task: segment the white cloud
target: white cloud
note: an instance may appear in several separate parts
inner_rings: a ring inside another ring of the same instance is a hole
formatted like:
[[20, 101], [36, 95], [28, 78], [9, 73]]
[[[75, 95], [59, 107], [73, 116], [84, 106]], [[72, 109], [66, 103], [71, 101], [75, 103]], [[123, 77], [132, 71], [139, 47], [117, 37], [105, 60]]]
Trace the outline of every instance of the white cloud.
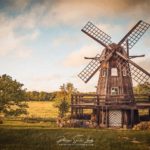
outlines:
[[75, 50], [66, 57], [63, 63], [65, 66], [70, 67], [78, 67], [89, 62], [89, 61], [84, 59], [84, 57], [95, 57], [97, 53], [98, 54], [102, 52], [101, 51], [100, 49], [96, 49], [98, 48], [91, 45], [89, 46], [85, 46], [79, 49], [80, 50]]
[[66, 83], [64, 79], [64, 76], [59, 74], [50, 74], [44, 75], [46, 74], [36, 75], [38, 74], [30, 76], [25, 76], [24, 79], [26, 80], [25, 85], [25, 87], [29, 90], [34, 90], [41, 91], [43, 90], [48, 92], [56, 90], [59, 90], [60, 85], [63, 85], [61, 84]]
[[0, 52], [0, 56], [4, 56], [9, 55], [18, 57], [25, 58], [31, 55], [32, 51], [31, 53], [32, 50], [25, 45], [25, 42], [28, 41], [35, 40], [39, 35], [39, 31], [35, 29], [36, 30], [31, 30], [30, 33], [28, 32], [24, 34], [17, 34], [16, 28], [17, 30], [20, 25], [21, 25], [18, 19], [9, 19], [8, 17], [1, 15], [0, 18], [0, 22], [1, 26], [0, 31], [0, 43], [1, 47]]
[[146, 55], [145, 57], [139, 58], [135, 58], [135, 60], [132, 60], [135, 62], [140, 66], [149, 72], [150, 72], [150, 55]]

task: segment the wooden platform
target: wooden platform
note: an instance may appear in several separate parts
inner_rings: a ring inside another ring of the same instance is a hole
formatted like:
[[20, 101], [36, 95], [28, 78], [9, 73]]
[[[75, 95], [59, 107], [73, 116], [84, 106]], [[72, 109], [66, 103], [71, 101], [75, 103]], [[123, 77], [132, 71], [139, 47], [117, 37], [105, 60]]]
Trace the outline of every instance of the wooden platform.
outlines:
[[[131, 99], [125, 95], [119, 95], [111, 96], [110, 100], [110, 96], [91, 94], [75, 94], [77, 95], [72, 95], [71, 102], [71, 117], [75, 119], [83, 119], [87, 118], [87, 115], [89, 115], [89, 120], [93, 115], [95, 118], [96, 124], [102, 127], [104, 126], [107, 127], [121, 127], [125, 126], [130, 128], [131, 127], [136, 124], [140, 122], [139, 110], [143, 109], [147, 109], [148, 110], [148, 114], [147, 114], [150, 120], [150, 95], [134, 95], [134, 99]], [[89, 112], [91, 113], [86, 114], [86, 109], [87, 109], [91, 110]]]

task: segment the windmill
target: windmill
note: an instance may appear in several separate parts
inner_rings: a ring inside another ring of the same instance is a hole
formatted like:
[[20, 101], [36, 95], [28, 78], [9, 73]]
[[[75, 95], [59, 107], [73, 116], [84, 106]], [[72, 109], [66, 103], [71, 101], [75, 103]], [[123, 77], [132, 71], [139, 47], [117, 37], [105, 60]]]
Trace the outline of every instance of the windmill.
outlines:
[[[72, 100], [71, 109], [72, 115], [75, 111], [76, 116], [83, 113], [83, 109], [90, 108], [95, 112], [97, 119], [98, 124], [104, 124], [111, 127], [116, 126], [131, 125], [131, 126], [139, 121], [138, 109], [143, 108], [143, 106], [137, 106], [134, 98], [133, 89], [133, 85], [132, 80], [136, 81], [137, 83], [141, 84], [149, 82], [150, 77], [150, 73], [148, 72], [133, 61], [132, 59], [138, 57], [142, 57], [145, 55], [140, 55], [130, 56], [129, 52], [132, 48], [139, 40], [147, 30], [150, 26], [149, 24], [141, 20], [116, 44], [111, 41], [111, 37], [98, 28], [93, 23], [89, 22], [85, 25], [81, 31], [93, 39], [104, 47], [104, 48], [101, 54], [98, 54], [94, 57], [85, 57], [85, 59], [89, 59], [91, 60], [87, 66], [80, 72], [78, 76], [86, 83], [99, 71], [99, 76], [97, 86], [96, 96], [90, 100], [93, 101], [96, 97], [96, 103], [88, 105], [86, 104], [82, 104], [83, 100], [87, 101], [88, 96], [84, 99], [84, 95], [78, 95], [72, 96]], [[149, 105], [145, 104], [144, 107], [150, 109]], [[103, 99], [104, 103], [101, 103]]]
[[81, 31], [99, 43], [104, 47], [104, 49], [100, 55], [98, 54], [94, 57], [85, 57], [85, 59], [92, 59], [88, 65], [81, 71], [78, 76], [86, 83], [94, 76], [97, 71], [100, 71], [99, 78], [97, 86], [97, 94], [106, 96], [106, 100], [111, 98], [112, 100], [112, 95], [124, 95], [123, 99], [130, 100], [134, 100], [133, 90], [132, 79], [136, 81], [136, 82], [140, 84], [148, 82], [150, 75], [148, 72], [131, 60], [134, 58], [138, 57], [142, 57], [145, 55], [131, 56], [129, 55], [129, 51], [138, 41], [150, 26], [150, 24], [147, 23], [143, 21], [139, 21], [118, 43], [112, 43], [111, 38], [110, 36], [105, 33], [93, 24], [94, 23], [89, 22], [85, 25]]

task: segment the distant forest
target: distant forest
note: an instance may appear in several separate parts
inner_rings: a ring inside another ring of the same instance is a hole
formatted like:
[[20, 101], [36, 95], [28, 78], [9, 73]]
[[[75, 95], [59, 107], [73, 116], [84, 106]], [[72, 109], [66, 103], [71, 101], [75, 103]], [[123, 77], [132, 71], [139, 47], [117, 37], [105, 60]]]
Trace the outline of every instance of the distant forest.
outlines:
[[[60, 90], [55, 92], [48, 92], [40, 91], [42, 92], [34, 91], [30, 91], [26, 92], [26, 100], [29, 101], [53, 101], [61, 97], [67, 96], [67, 97], [72, 94], [75, 93], [79, 93], [79, 92], [74, 86], [72, 83], [67, 83], [60, 86]], [[134, 93], [137, 94], [150, 94], [150, 84], [148, 83], [144, 84], [138, 85], [134, 87]], [[93, 93], [94, 95], [94, 92]]]

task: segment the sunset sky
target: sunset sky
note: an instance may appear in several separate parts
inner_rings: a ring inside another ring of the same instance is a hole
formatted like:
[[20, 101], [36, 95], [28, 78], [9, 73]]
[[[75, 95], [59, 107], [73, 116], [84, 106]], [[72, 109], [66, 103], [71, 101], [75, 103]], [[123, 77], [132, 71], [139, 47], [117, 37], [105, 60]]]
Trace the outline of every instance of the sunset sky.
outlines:
[[[95, 41], [80, 31], [82, 28], [89, 20], [112, 37], [112, 41], [117, 43], [139, 20], [143, 20], [148, 23], [150, 23], [150, 0], [0, 0], [0, 74], [8, 74], [18, 81], [24, 84], [24, 89], [33, 90], [54, 91], [59, 89], [60, 85], [67, 82], [72, 82], [79, 91], [96, 91], [95, 87], [98, 79], [98, 73], [86, 84], [81, 81], [77, 76], [80, 71], [88, 64], [89, 60], [84, 60], [83, 56], [94, 56], [102, 51], [103, 47]], [[146, 57], [133, 60], [150, 72], [150, 28], [135, 46], [134, 46], [130, 52], [132, 54], [146, 54]]]

